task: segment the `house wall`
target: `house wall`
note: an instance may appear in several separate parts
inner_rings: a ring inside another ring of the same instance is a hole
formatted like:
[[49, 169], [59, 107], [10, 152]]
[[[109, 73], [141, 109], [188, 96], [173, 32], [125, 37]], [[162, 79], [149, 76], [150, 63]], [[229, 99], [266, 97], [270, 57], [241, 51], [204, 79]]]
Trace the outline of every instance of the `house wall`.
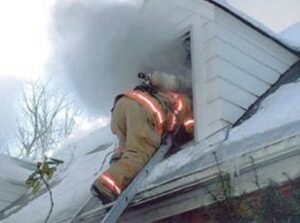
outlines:
[[195, 126], [195, 137], [197, 142], [209, 138], [212, 143], [224, 138], [225, 129], [239, 119], [252, 103], [256, 101], [258, 97], [268, 90], [273, 83], [277, 81], [280, 76], [296, 62], [298, 58], [273, 41], [254, 30], [229, 14], [209, 3], [204, 1], [194, 0], [188, 0], [184, 1], [180, 0], [152, 0], [145, 3], [143, 14], [142, 18], [156, 21], [158, 27], [162, 27], [165, 32], [169, 34], [169, 41], [178, 38], [187, 31], [191, 31], [192, 71], [192, 78], [194, 102]]
[[205, 75], [205, 84], [207, 85], [206, 100], [205, 106], [206, 106], [207, 120], [200, 138], [204, 138], [214, 133], [227, 125], [232, 124], [237, 121], [253, 102], [260, 96], [288, 69], [299, 59], [273, 41], [254, 30], [235, 18], [231, 15], [216, 7], [214, 9], [214, 19], [206, 23], [203, 27], [205, 31], [205, 35], [203, 43], [204, 47], [204, 71], [201, 75]]
[[146, 1], [142, 10], [140, 20], [149, 22], [151, 24], [155, 23], [156, 29], [163, 33], [166, 43], [171, 42], [179, 38], [188, 31], [191, 31], [192, 74], [192, 78], [194, 102], [194, 113], [199, 115], [195, 116], [196, 125], [195, 132], [195, 136], [196, 140], [200, 140], [206, 128], [206, 116], [207, 112], [203, 108], [203, 104], [206, 100], [206, 87], [203, 72], [203, 40], [203, 35], [205, 32], [202, 28], [207, 22], [214, 19], [214, 6], [204, 1], [200, 1], [188, 0], [184, 1], [180, 0], [149, 0], [151, 1]]

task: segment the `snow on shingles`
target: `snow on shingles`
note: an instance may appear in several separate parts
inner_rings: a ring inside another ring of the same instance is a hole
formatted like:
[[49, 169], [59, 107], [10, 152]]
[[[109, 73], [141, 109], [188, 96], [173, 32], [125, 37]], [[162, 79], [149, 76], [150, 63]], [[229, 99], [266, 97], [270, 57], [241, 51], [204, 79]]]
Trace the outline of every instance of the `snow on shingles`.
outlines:
[[151, 172], [147, 179], [145, 181], [142, 187], [142, 188], [151, 186], [151, 182], [152, 183], [162, 176], [167, 175], [177, 169], [178, 169], [186, 164], [191, 160], [192, 160], [195, 154], [196, 149], [192, 146], [188, 148], [186, 148], [173, 155], [169, 158], [164, 160], [156, 166], [154, 168]]
[[[90, 197], [90, 187], [97, 175], [99, 169], [106, 154], [112, 150], [114, 146], [112, 145], [105, 150], [87, 155], [86, 153], [92, 151], [101, 145], [113, 142], [113, 138], [108, 127], [107, 127], [92, 133], [88, 137], [77, 142], [77, 148], [73, 157], [74, 159], [69, 167], [65, 172], [61, 172], [59, 177], [62, 181], [51, 189], [52, 191], [55, 203], [53, 212], [50, 219], [50, 222], [57, 222], [73, 215]], [[7, 223], [23, 222], [26, 223], [39, 223], [44, 221], [50, 207], [50, 202], [48, 193], [43, 195], [32, 201], [17, 213], [0, 222]], [[65, 144], [63, 149], [67, 150], [70, 145]], [[103, 170], [108, 167], [108, 162], [105, 163]]]
[[[86, 152], [94, 150], [96, 145], [99, 146], [113, 141], [109, 128], [105, 128], [96, 134], [88, 137], [84, 140], [80, 141], [80, 145], [76, 151], [76, 158], [68, 170], [64, 173], [64, 177], [60, 183], [51, 190], [53, 190], [55, 206], [52, 219], [53, 222], [57, 221], [74, 214], [79, 207], [89, 198], [89, 189], [91, 184], [96, 177], [95, 174], [99, 168], [105, 155], [114, 148], [113, 144], [109, 149], [86, 156]], [[300, 120], [300, 82], [295, 82], [283, 86], [263, 101], [257, 113], [241, 125], [231, 130], [227, 143], [241, 140], [276, 128]], [[209, 155], [214, 148], [203, 145], [191, 145], [157, 165], [145, 181], [143, 189], [150, 187], [155, 180], [160, 179], [188, 164], [202, 156], [205, 158], [203, 162], [207, 160]], [[28, 222], [33, 223], [42, 222], [45, 218], [49, 209], [49, 200], [48, 193], [33, 201], [16, 214], [3, 221], [4, 223], [21, 222]]]
[[25, 181], [25, 180], [28, 176], [30, 173], [30, 171], [20, 166], [16, 163], [12, 159], [5, 155], [0, 154], [0, 180], [12, 180]]
[[[245, 139], [277, 128], [300, 120], [300, 82], [295, 82], [283, 86], [264, 100], [260, 106], [256, 114], [239, 126], [231, 130], [228, 139], [225, 143], [227, 145], [232, 145], [231, 143]], [[209, 162], [213, 163], [214, 159], [210, 154], [218, 147], [214, 146], [210, 147], [204, 144], [201, 145], [197, 144], [184, 149], [157, 165], [146, 180], [142, 189], [149, 188], [158, 183], [156, 181], [168, 180], [170, 176], [174, 175], [179, 169], [191, 164], [195, 160], [202, 159], [197, 168], [202, 168], [209, 164]]]
[[300, 33], [300, 26], [294, 26], [293, 30], [292, 31], [279, 34], [273, 31], [266, 26], [261, 23], [254, 18], [249, 16], [237, 9], [232, 5], [230, 4], [225, 0], [213, 0], [216, 2], [225, 7], [250, 23], [259, 29], [263, 31], [272, 37], [278, 40], [288, 47], [294, 50], [299, 51], [300, 51], [300, 39], [295, 37], [295, 35]]
[[283, 126], [283, 125], [298, 121], [300, 120], [300, 82], [298, 81], [283, 86], [264, 100], [260, 106], [256, 114], [246, 121], [241, 125], [231, 130], [229, 137], [228, 142], [238, 141], [251, 136], [262, 133]]
[[[144, 182], [139, 191], [147, 190], [147, 189], [152, 187], [158, 184], [162, 183], [162, 181], [169, 181], [171, 178], [176, 177], [185, 172], [189, 172], [190, 170], [194, 170], [203, 168], [209, 164], [211, 160], [213, 160], [211, 155], [213, 151], [217, 148], [217, 145], [212, 145], [210, 146], [204, 142], [197, 144], [191, 144], [186, 147], [170, 157], [164, 160], [156, 166], [153, 169], [150, 174]], [[195, 166], [191, 163], [198, 160], [203, 160]]]

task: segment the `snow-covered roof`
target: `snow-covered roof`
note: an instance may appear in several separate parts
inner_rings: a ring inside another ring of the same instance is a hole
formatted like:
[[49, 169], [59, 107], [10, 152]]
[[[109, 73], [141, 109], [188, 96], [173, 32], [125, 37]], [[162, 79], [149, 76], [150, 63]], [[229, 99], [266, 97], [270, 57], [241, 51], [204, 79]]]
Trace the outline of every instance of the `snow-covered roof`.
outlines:
[[[89, 198], [90, 194], [89, 190], [92, 183], [96, 177], [98, 171], [101, 166], [106, 153], [113, 149], [112, 142], [113, 142], [113, 138], [108, 127], [96, 131], [85, 138], [78, 141], [68, 139], [64, 144], [58, 153], [54, 157], [63, 158], [65, 162], [59, 173], [55, 178], [56, 183], [52, 190], [54, 202], [54, 210], [49, 222], [59, 222], [69, 218], [72, 214], [76, 212], [83, 203]], [[45, 193], [33, 200], [27, 205], [15, 214], [0, 222], [7, 223], [24, 222], [39, 223], [44, 221], [48, 213], [50, 206], [49, 193]], [[108, 164], [106, 161], [104, 168], [106, 168]]]
[[[291, 134], [300, 133], [300, 82], [297, 81], [284, 85], [264, 100], [255, 114], [249, 119], [239, 126], [230, 131], [229, 137], [226, 141], [219, 145], [210, 146], [204, 143], [196, 144], [190, 144], [184, 149], [160, 163], [152, 172], [140, 190], [140, 192], [179, 176], [200, 169], [205, 168], [215, 162], [212, 151], [217, 151], [221, 159], [225, 159], [234, 156], [238, 156], [245, 153], [250, 149], [258, 145], [273, 141]], [[96, 177], [97, 172], [104, 161], [104, 156], [112, 151], [115, 139], [110, 132], [110, 128], [106, 127], [97, 131], [88, 137], [79, 141], [74, 144], [66, 144], [64, 147], [64, 155], [67, 150], [76, 145], [73, 156], [65, 170], [61, 171], [57, 179], [59, 182], [52, 190], [54, 197], [55, 208], [50, 222], [60, 222], [71, 217], [90, 197], [89, 189], [91, 184]], [[23, 222], [41, 222], [45, 217], [49, 208], [49, 198], [47, 193], [32, 201], [17, 213], [6, 219], [2, 223], [19, 222], [21, 218]], [[108, 164], [108, 160], [105, 160], [104, 170]], [[37, 208], [40, 212], [34, 212]]]
[[[140, 192], [169, 181], [174, 178], [188, 173], [197, 170], [203, 169], [215, 162], [212, 152], [216, 150], [222, 159], [247, 153], [249, 149], [255, 148], [255, 145], [259, 145], [276, 140], [281, 137], [298, 133], [300, 134], [300, 96], [300, 82], [296, 81], [282, 86], [274, 93], [270, 95], [259, 105], [259, 109], [246, 121], [229, 132], [229, 138], [221, 144], [215, 145], [209, 145], [205, 141], [200, 143], [185, 145], [186, 148], [165, 160], [154, 169], [140, 190]], [[71, 218], [77, 211], [90, 197], [89, 189], [96, 176], [102, 172], [98, 170], [104, 162], [103, 171], [108, 165], [108, 160], [105, 160], [105, 156], [113, 150], [115, 138], [111, 135], [110, 128], [106, 127], [96, 131], [82, 140], [76, 141], [69, 140], [63, 144], [60, 152], [56, 154], [55, 158], [63, 158], [66, 164], [54, 180], [57, 182], [52, 189], [54, 200], [54, 208], [50, 222], [64, 222]], [[26, 222], [38, 223], [44, 220], [50, 207], [49, 195], [45, 193], [32, 201], [15, 214], [2, 221], [3, 223]], [[249, 21], [271, 36], [281, 41], [279, 37], [253, 20], [238, 12], [241, 16]], [[235, 9], [230, 8], [234, 12], [238, 13]], [[300, 73], [300, 69], [296, 71]]]
[[221, 145], [209, 146], [204, 144], [200, 145], [196, 144], [191, 146], [185, 150], [183, 150], [158, 165], [152, 172], [145, 184], [148, 188], [167, 178], [172, 178], [178, 175], [183, 175], [190, 171], [194, 171], [198, 169], [204, 168], [208, 165], [214, 163], [213, 151], [217, 151], [223, 159], [227, 158], [230, 156], [238, 156], [247, 152], [248, 149], [254, 148], [253, 144], [263, 144], [270, 141], [278, 139], [287, 135], [293, 134], [296, 132], [300, 133], [300, 80], [280, 87], [274, 94], [272, 94], [263, 101], [259, 107], [258, 111], [250, 118], [238, 127], [232, 129], [229, 133], [229, 138]]
[[28, 189], [25, 185], [25, 181], [28, 176], [34, 167], [34, 165], [28, 162], [12, 158], [6, 155], [0, 154], [0, 208], [0, 212], [6, 208], [22, 196]]
[[300, 41], [299, 37], [300, 31], [300, 27], [299, 23], [296, 24], [281, 33], [276, 33], [255, 19], [247, 15], [233, 6], [229, 4], [226, 0], [205, 0], [218, 6], [219, 7], [223, 7], [233, 14], [241, 19], [253, 28], [257, 29], [262, 32], [267, 36], [271, 38], [295, 52], [300, 52]]

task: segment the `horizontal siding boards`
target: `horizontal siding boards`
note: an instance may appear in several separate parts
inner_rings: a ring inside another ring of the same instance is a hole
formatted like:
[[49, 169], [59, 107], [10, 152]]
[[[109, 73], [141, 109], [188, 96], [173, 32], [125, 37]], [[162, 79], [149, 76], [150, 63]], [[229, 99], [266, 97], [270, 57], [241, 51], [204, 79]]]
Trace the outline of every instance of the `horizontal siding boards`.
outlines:
[[197, 49], [201, 51], [201, 57], [203, 61], [201, 79], [205, 81], [205, 92], [201, 92], [205, 97], [205, 103], [201, 105], [205, 107], [205, 120], [200, 121], [201, 129], [206, 133], [202, 134], [207, 137], [217, 132], [228, 125], [236, 122], [246, 111], [251, 104], [256, 101], [258, 97], [268, 90], [273, 83], [292, 65], [296, 62], [297, 58], [281, 46], [252, 29], [231, 16], [216, 8], [214, 18], [210, 20], [203, 20], [201, 30], [198, 30], [202, 40], [202, 47]]
[[217, 25], [213, 27], [217, 28], [216, 29], [216, 35], [227, 44], [232, 46], [241, 51], [247, 55], [253, 58], [257, 58], [261, 63], [274, 69], [281, 74], [285, 72], [290, 66], [285, 64], [278, 59], [269, 54], [268, 52], [261, 49], [254, 45], [248, 41], [231, 32], [223, 27], [219, 25]]
[[220, 104], [218, 100], [214, 100], [206, 104], [207, 111], [206, 109], [207, 115], [207, 123], [208, 125], [217, 121], [218, 120], [220, 120], [222, 115], [221, 110]]
[[257, 96], [259, 96], [263, 94], [271, 85], [255, 77], [241, 69], [233, 64], [230, 63], [222, 58], [217, 56], [213, 59], [207, 62], [207, 71], [208, 76], [207, 77], [207, 81], [211, 81], [213, 79], [218, 77], [227, 80], [235, 85], [239, 86], [249, 92]]
[[207, 136], [213, 135], [214, 134], [223, 129], [227, 127], [230, 123], [227, 122], [223, 120], [219, 120], [215, 122], [209, 125], [208, 124], [207, 131], [208, 135]]
[[207, 99], [209, 103], [210, 102], [218, 98], [223, 98], [231, 103], [243, 108], [246, 109], [255, 101], [256, 101], [257, 97], [236, 86], [229, 82], [225, 80], [218, 78], [216, 78], [209, 82], [208, 83], [208, 95]]
[[231, 123], [232, 124], [236, 122], [245, 112], [246, 110], [227, 101], [221, 98], [217, 100], [219, 101], [222, 112], [222, 119], [226, 120], [226, 121]]
[[245, 112], [246, 110], [234, 104], [233, 104], [226, 100], [222, 98], [217, 98], [207, 104], [209, 116], [208, 114], [208, 125], [210, 125], [222, 119], [232, 124], [238, 120]]
[[220, 40], [243, 53], [248, 56], [258, 60], [259, 62], [268, 67], [275, 70], [282, 75], [285, 71], [291, 66], [284, 63], [280, 60], [272, 55], [268, 52], [260, 48], [248, 41], [244, 39], [239, 36], [213, 21], [209, 21], [205, 26], [206, 34], [205, 34], [207, 39], [214, 39], [216, 38]]
[[276, 43], [268, 38], [264, 36], [259, 33], [227, 13], [220, 9], [216, 7], [215, 9], [216, 11], [215, 16], [216, 14], [216, 22], [224, 27], [231, 32], [235, 34], [243, 39], [248, 41], [259, 48], [263, 50], [284, 63], [289, 66], [290, 66], [298, 60], [298, 58]]
[[218, 55], [232, 64], [233, 64], [241, 69], [246, 70], [244, 71], [250, 73], [254, 76], [270, 84], [274, 84], [275, 80], [276, 82], [282, 73], [280, 73], [269, 67], [263, 64], [257, 59], [255, 59], [247, 55], [222, 41], [222, 40], [216, 38], [209, 41], [210, 42], [215, 45], [216, 54]]

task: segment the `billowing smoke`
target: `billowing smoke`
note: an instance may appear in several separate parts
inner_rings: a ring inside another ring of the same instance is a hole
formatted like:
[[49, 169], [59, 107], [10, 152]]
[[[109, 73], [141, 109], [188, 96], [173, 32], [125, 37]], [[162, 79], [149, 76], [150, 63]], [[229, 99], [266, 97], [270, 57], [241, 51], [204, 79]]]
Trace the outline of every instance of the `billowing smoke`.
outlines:
[[[54, 56], [52, 61], [53, 73], [63, 78], [65, 86], [71, 83], [73, 88], [90, 113], [101, 115], [107, 115], [112, 104], [114, 96], [122, 92], [127, 89], [131, 89], [140, 82], [137, 78], [137, 73], [142, 71], [145, 72], [157, 70], [179, 74], [183, 74], [188, 72], [185, 65], [186, 55], [186, 49], [175, 41], [167, 40], [167, 34], [162, 27], [153, 22], [151, 17], [147, 16], [143, 17], [143, 10], [135, 5], [103, 0], [77, 1], [71, 1], [61, 0], [56, 6], [54, 14], [53, 40], [55, 47]], [[155, 10], [152, 15], [155, 17]]]

